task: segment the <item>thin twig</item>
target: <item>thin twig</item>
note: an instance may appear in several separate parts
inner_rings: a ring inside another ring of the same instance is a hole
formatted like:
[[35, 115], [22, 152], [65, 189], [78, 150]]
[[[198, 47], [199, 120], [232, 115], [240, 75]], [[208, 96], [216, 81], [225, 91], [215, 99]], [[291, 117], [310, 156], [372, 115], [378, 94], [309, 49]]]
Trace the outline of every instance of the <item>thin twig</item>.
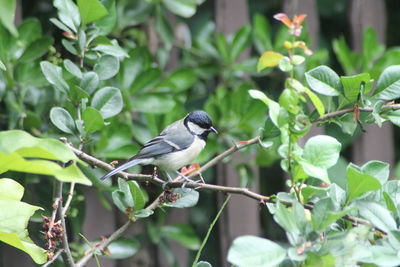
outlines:
[[62, 194], [63, 182], [57, 180], [56, 183], [56, 195], [60, 200], [60, 202], [58, 206], [58, 215], [62, 225], [64, 232], [62, 238], [62, 246], [64, 250], [62, 254], [63, 259], [66, 266], [70, 267], [74, 267], [74, 260], [73, 260], [69, 246], [67, 235], [67, 231], [66, 226], [65, 219], [63, 216], [62, 198]]
[[100, 250], [100, 251], [107, 247], [108, 245], [116, 239], [120, 237], [129, 227], [132, 223], [131, 219], [130, 221], [129, 219], [127, 222], [118, 229], [105, 240], [98, 246], [96, 246], [96, 249], [93, 249], [87, 254], [78, 261], [75, 265], [75, 267], [81, 267], [83, 266], [89, 261], [93, 254], [96, 250]]
[[194, 261], [193, 262], [192, 267], [195, 267], [201, 255], [202, 250], [203, 250], [206, 243], [207, 242], [213, 228], [222, 213], [222, 212], [230, 199], [231, 195], [228, 195], [222, 205], [216, 216], [213, 221], [210, 225], [201, 245], [197, 253]]
[[[347, 108], [345, 109], [336, 111], [329, 113], [326, 114], [312, 121], [313, 123], [316, 122], [321, 122], [330, 119], [334, 117], [343, 115], [347, 113], [350, 113], [354, 111], [354, 108]], [[396, 110], [400, 109], [400, 104], [386, 104], [382, 106], [381, 110]], [[364, 112], [373, 112], [373, 108], [371, 107], [365, 107], [363, 108], [359, 108], [359, 111]]]
[[71, 182], [67, 200], [62, 210], [62, 217], [65, 217], [66, 214], [72, 201], [73, 196], [74, 192], [75, 182]]
[[51, 260], [47, 261], [46, 263], [41, 266], [42, 267], [46, 267], [53, 263], [61, 254], [64, 250], [65, 249], [59, 249], [54, 255]]

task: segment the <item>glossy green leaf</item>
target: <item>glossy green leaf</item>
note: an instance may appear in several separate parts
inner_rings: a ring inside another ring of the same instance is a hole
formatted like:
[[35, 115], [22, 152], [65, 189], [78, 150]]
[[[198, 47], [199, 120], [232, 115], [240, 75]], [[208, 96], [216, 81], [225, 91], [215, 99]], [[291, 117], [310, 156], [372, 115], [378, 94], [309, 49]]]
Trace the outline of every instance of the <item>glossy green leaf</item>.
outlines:
[[262, 15], [258, 13], [256, 13], [253, 17], [253, 41], [254, 45], [259, 53], [263, 53], [263, 52], [268, 50], [272, 50], [271, 35], [271, 33], [270, 26], [267, 19]]
[[53, 107], [50, 111], [50, 119], [53, 124], [60, 130], [66, 133], [73, 134], [76, 132], [76, 127], [74, 121], [72, 117], [67, 110], [64, 109], [60, 107]]
[[24, 52], [19, 59], [19, 61], [23, 62], [30, 61], [37, 59], [43, 56], [48, 51], [50, 47], [53, 43], [53, 38], [49, 37], [43, 37], [41, 38], [36, 40], [32, 43], [29, 46]]
[[140, 210], [144, 208], [145, 204], [145, 198], [143, 193], [139, 185], [136, 181], [128, 181], [127, 184], [129, 185], [130, 191], [131, 192], [134, 203], [134, 206], [135, 210]]
[[99, 79], [98, 75], [94, 72], [86, 72], [88, 73], [84, 73], [82, 79], [80, 83], [80, 88], [81, 88], [90, 94], [91, 94], [96, 90], [99, 83]]
[[102, 116], [100, 112], [96, 109], [91, 107], [87, 107], [83, 113], [82, 116], [84, 123], [84, 127], [87, 132], [92, 132], [100, 130], [104, 127], [104, 121]]
[[374, 226], [379, 228], [380, 229], [381, 229], [387, 233], [391, 230], [396, 230], [397, 228], [396, 222], [389, 211], [385, 208], [379, 204], [374, 202], [361, 202], [356, 204], [360, 212], [361, 216], [371, 222]]
[[104, 0], [106, 1], [102, 1], [102, 3], [109, 13], [108, 15], [100, 19], [95, 22], [96, 27], [99, 28], [99, 35], [101, 35], [105, 36], [112, 32], [112, 31], [115, 27], [117, 22], [117, 16], [116, 5], [115, 0]]
[[91, 50], [101, 52], [107, 55], [109, 55], [120, 58], [129, 57], [129, 56], [123, 48], [122, 48], [117, 44], [101, 44], [96, 46]]
[[275, 125], [275, 126], [279, 126], [278, 121], [279, 112], [280, 108], [280, 105], [276, 102], [267, 97], [264, 93], [258, 90], [249, 90], [248, 92], [252, 98], [260, 100], [266, 104], [268, 106], [269, 110], [269, 115], [272, 121]]
[[198, 262], [195, 266], [196, 267], [212, 267], [212, 266], [209, 262], [203, 261]]
[[145, 209], [142, 209], [135, 211], [135, 215], [134, 213], [135, 218], [146, 218], [152, 215], [153, 213], [154, 215], [154, 211], [153, 210]]
[[94, 71], [98, 76], [100, 80], [105, 80], [109, 79], [113, 77], [118, 73], [120, 65], [118, 60], [116, 57], [109, 55], [103, 55], [98, 61], [95, 65], [94, 67]]
[[91, 106], [99, 110], [105, 120], [106, 119], [112, 117], [120, 113], [123, 107], [123, 102], [121, 93], [119, 89], [114, 87], [104, 87], [96, 92], [93, 97], [92, 101]]
[[186, 90], [193, 86], [197, 79], [195, 72], [193, 70], [184, 68], [186, 69], [179, 69], [175, 71], [169, 75], [168, 80], [169, 81], [174, 85], [174, 92], [178, 92], [181, 91]]
[[139, 241], [133, 238], [120, 237], [114, 241], [109, 245], [107, 247], [110, 253], [110, 255], [106, 257], [108, 258], [115, 259], [124, 259], [129, 258], [135, 255], [139, 250], [141, 246]]
[[161, 78], [162, 74], [160, 69], [158, 68], [151, 68], [138, 74], [138, 75], [134, 81], [129, 91], [133, 94], [140, 92], [145, 92], [152, 89], [153, 88], [157, 85]]
[[16, 0], [0, 0], [0, 21], [4, 26], [12, 35], [17, 36], [18, 36], [18, 33], [14, 24], [14, 20], [16, 9]]
[[383, 195], [387, 209], [393, 213], [394, 214], [398, 214], [398, 211], [396, 206], [393, 200], [387, 192], [383, 192]]
[[292, 64], [296, 66], [296, 65], [300, 65], [301, 64], [305, 61], [305, 57], [298, 55], [293, 55], [292, 59], [291, 60]]
[[75, 103], [79, 103], [82, 99], [86, 98], [89, 99], [89, 94], [78, 86], [74, 85], [70, 88], [69, 94], [70, 100]]
[[245, 25], [240, 28], [235, 34], [232, 41], [230, 48], [230, 53], [229, 51], [230, 57], [232, 62], [236, 60], [239, 56], [248, 46], [251, 40], [250, 38], [251, 36], [251, 29], [249, 25]]
[[335, 165], [339, 157], [341, 148], [341, 144], [334, 138], [329, 136], [323, 135], [319, 135], [311, 138], [305, 144], [303, 153], [302, 157], [309, 163], [315, 166], [327, 169]]
[[390, 167], [388, 163], [383, 162], [379, 161], [369, 161], [362, 166], [361, 169], [362, 172], [370, 175], [379, 180], [382, 185], [388, 180], [390, 171]]
[[76, 33], [77, 32], [77, 28], [80, 24], [81, 20], [80, 16], [79, 9], [75, 3], [71, 0], [54, 0], [54, 1], [53, 5], [57, 8], [58, 12], [59, 19], [66, 25]]
[[363, 83], [365, 84], [365, 88], [363, 93], [364, 95], [370, 92], [370, 91], [372, 87], [372, 82], [369, 74], [367, 73], [361, 73], [361, 74], [350, 76], [344, 76], [340, 77], [340, 79], [343, 85], [344, 91], [344, 96], [351, 102], [356, 102], [358, 99], [360, 93], [361, 95], [361, 84]]
[[354, 165], [350, 164], [347, 168], [347, 192], [348, 190], [347, 203], [354, 199], [362, 195], [367, 192], [377, 190], [381, 188], [381, 185], [379, 181], [371, 175], [363, 173], [357, 169]]
[[175, 202], [169, 202], [165, 204], [165, 206], [179, 208], [186, 208], [195, 206], [197, 203], [199, 198], [199, 194], [196, 190], [192, 189], [181, 188], [177, 189], [174, 189], [172, 193], [177, 194], [178, 198]]
[[343, 90], [342, 87], [339, 76], [330, 68], [326, 66], [319, 66], [305, 73], [306, 79], [308, 83], [312, 90], [323, 95], [332, 96], [336, 96], [340, 95]]
[[279, 69], [285, 72], [289, 72], [293, 69], [293, 65], [289, 58], [285, 56], [279, 61]]
[[156, 14], [155, 18], [156, 18], [155, 24], [155, 28], [165, 45], [168, 50], [172, 47], [174, 36], [173, 30], [168, 20], [167, 19], [165, 14], [159, 5], [157, 5], [155, 14]]
[[4, 178], [0, 179], [0, 199], [6, 199], [19, 201], [22, 199], [24, 192], [24, 188], [22, 185], [15, 181], [11, 179], [7, 178]]
[[77, 0], [78, 5], [81, 18], [83, 24], [87, 24], [91, 22], [95, 21], [107, 15], [109, 13], [108, 12], [104, 6], [97, 0]]
[[304, 91], [310, 99], [317, 111], [320, 116], [324, 115], [325, 113], [325, 109], [324, 105], [318, 96], [311, 91], [311, 90], [306, 87], [304, 87]]
[[377, 82], [377, 86], [375, 91], [374, 94], [375, 95], [380, 99], [385, 100], [391, 100], [396, 99], [400, 97], [400, 65], [394, 65], [396, 66], [391, 66], [385, 69], [380, 76]]
[[113, 202], [118, 209], [124, 213], [126, 212], [126, 207], [127, 209], [126, 203], [124, 201], [124, 193], [118, 190], [116, 190], [112, 192], [112, 198]]
[[176, 224], [174, 225], [166, 225], [161, 228], [161, 234], [166, 237], [170, 239], [174, 240], [178, 242], [187, 248], [191, 250], [195, 250], [199, 249], [201, 241], [200, 240], [196, 234], [192, 227], [187, 224]]
[[265, 68], [277, 66], [281, 60], [284, 56], [281, 54], [276, 52], [270, 51], [265, 51], [259, 59], [257, 66], [257, 71], [261, 71], [265, 69]]
[[62, 76], [62, 69], [59, 67], [47, 61], [41, 61], [40, 64], [41, 69], [46, 79], [50, 84], [54, 85], [57, 89], [62, 91], [62, 92], [66, 93], [69, 91], [69, 87], [67, 83], [65, 81]]
[[0, 70], [6, 71], [6, 67], [2, 61], [0, 59]]
[[67, 26], [57, 19], [55, 18], [50, 18], [50, 22], [52, 22], [56, 27], [65, 32], [72, 34], [72, 33], [71, 29], [67, 27]]
[[335, 39], [333, 42], [333, 49], [338, 58], [338, 59], [346, 74], [349, 75], [356, 73], [357, 59], [357, 55], [353, 52], [351, 50], [347, 45], [344, 39], [344, 37], [339, 38], [341, 39]]
[[307, 254], [307, 258], [305, 262], [305, 267], [334, 267], [335, 265], [335, 260], [334, 256], [330, 253], [327, 254], [322, 256], [316, 254], [312, 252], [308, 252]]
[[322, 199], [315, 203], [314, 207], [312, 211], [312, 220], [313, 228], [317, 231], [323, 231], [329, 226], [336, 221], [344, 216], [349, 213], [351, 209], [348, 208], [341, 211], [335, 211], [335, 207], [333, 202], [332, 202], [331, 198], [324, 198], [326, 199]]
[[171, 0], [167, 1], [162, 2], [168, 10], [175, 14], [180, 16], [183, 17], [188, 18], [194, 15], [196, 11], [196, 1], [194, 0]]
[[172, 110], [176, 105], [176, 103], [172, 96], [168, 94], [144, 94], [134, 99], [132, 104], [133, 108], [134, 109], [141, 112], [156, 113], [166, 113]]
[[286, 255], [286, 250], [277, 244], [267, 239], [262, 238], [254, 236], [242, 236], [235, 239], [233, 243], [228, 252], [227, 260], [231, 263], [237, 266], [257, 266], [262, 267], [273, 266], [277, 266], [285, 259]]
[[76, 77], [82, 79], [83, 75], [79, 67], [74, 63], [70, 60], [69, 59], [65, 59], [64, 62], [64, 66], [67, 71]]

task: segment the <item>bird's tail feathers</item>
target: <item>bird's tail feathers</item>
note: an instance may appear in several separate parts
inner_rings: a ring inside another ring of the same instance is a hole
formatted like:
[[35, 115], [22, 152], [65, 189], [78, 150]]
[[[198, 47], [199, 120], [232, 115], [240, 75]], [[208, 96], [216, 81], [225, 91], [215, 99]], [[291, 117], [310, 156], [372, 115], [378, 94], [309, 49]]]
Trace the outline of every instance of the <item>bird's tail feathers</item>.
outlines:
[[104, 180], [118, 173], [119, 172], [123, 171], [131, 167], [141, 163], [144, 160], [142, 159], [133, 159], [118, 167], [113, 170], [107, 174], [100, 178], [100, 180]]

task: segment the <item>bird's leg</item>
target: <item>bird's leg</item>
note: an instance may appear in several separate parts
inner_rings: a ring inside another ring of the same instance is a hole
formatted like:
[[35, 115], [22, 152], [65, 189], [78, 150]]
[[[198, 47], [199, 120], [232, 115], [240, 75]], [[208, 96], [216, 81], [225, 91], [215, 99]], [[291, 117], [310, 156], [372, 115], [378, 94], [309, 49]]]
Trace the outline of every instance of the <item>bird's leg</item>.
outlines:
[[165, 191], [165, 190], [168, 186], [169, 183], [173, 182], [172, 178], [171, 177], [168, 172], [165, 171], [164, 173], [165, 173], [168, 179], [168, 181], [165, 181], [162, 185], [163, 190]]
[[185, 188], [186, 184], [190, 182], [191, 182], [195, 183], [196, 182], [190, 179], [186, 176], [178, 171], [175, 172], [179, 175], [177, 176], [179, 176], [185, 180], [183, 183], [182, 188]]

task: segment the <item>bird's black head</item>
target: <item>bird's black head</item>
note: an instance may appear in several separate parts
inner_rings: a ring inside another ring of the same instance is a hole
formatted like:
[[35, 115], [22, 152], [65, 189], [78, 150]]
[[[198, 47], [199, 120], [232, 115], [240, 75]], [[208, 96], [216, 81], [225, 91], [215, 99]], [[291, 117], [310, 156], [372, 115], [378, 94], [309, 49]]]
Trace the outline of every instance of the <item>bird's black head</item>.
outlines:
[[209, 133], [212, 132], [217, 133], [217, 130], [213, 127], [211, 118], [210, 117], [205, 111], [198, 110], [190, 112], [186, 117], [185, 116], [184, 123], [185, 125], [190, 132], [206, 140]]

